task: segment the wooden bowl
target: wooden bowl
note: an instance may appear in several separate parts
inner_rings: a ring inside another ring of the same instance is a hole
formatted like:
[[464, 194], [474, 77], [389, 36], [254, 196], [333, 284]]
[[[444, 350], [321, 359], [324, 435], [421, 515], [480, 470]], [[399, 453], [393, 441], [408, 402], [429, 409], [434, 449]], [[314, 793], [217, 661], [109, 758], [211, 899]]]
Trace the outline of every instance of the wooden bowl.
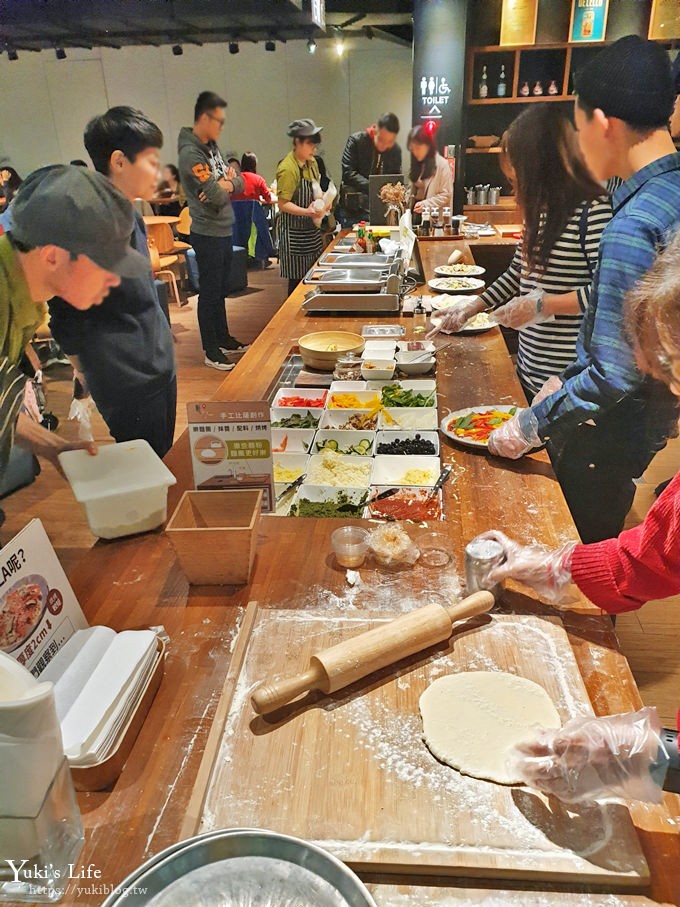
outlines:
[[325, 371], [333, 371], [339, 358], [350, 352], [360, 354], [364, 348], [364, 340], [360, 335], [349, 332], [339, 331], [323, 331], [308, 334], [301, 337], [298, 342], [301, 357], [306, 366]]

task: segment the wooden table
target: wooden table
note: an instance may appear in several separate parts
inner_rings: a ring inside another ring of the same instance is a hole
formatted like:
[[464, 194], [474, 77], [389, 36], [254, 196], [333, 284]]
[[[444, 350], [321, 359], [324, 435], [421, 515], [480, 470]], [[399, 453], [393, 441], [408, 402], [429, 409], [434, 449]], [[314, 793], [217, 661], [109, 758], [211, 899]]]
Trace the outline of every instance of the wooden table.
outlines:
[[180, 218], [178, 216], [164, 215], [145, 215], [143, 218], [147, 227], [151, 227], [163, 224], [173, 225], [179, 222]]
[[[89, 622], [121, 629], [163, 624], [170, 638], [165, 679], [121, 776], [112, 791], [78, 795], [87, 835], [81, 863], [95, 863], [102, 884], [115, 885], [145, 859], [177, 841], [247, 602], [257, 600], [263, 608], [306, 607], [315, 590], [342, 598], [346, 593], [345, 575], [329, 556], [331, 533], [340, 520], [262, 518], [252, 582], [246, 587], [188, 587], [163, 532], [95, 545], [70, 577]], [[445, 486], [445, 531], [460, 576], [464, 543], [484, 529], [498, 526], [523, 542], [538, 538], [549, 547], [577, 535], [545, 453], [535, 453], [517, 462], [503, 461], [455, 447], [442, 437], [442, 460], [453, 464], [458, 477]], [[680, 905], [680, 835], [672, 817], [680, 815], [680, 797], [665, 796], [665, 807], [633, 805], [631, 810], [652, 875], [651, 896], [560, 893], [546, 884], [517, 886], [507, 882], [491, 891], [487, 883], [452, 879], [371, 877], [367, 879], [379, 905], [483, 905], [487, 895], [494, 903], [549, 907], [575, 904], [609, 907], [667, 902]], [[496, 330], [480, 335], [456, 338], [438, 361], [438, 384], [444, 406], [452, 410], [473, 404], [523, 402], [522, 392], [500, 333]], [[582, 598], [563, 618], [594, 710], [600, 714], [635, 710], [642, 705], [633, 677], [619, 649], [609, 620]], [[216, 399], [246, 400], [266, 397], [284, 360], [302, 333], [332, 327], [360, 330], [363, 318], [303, 315], [299, 308], [305, 291], [297, 289], [218, 389]], [[165, 458], [179, 482], [170, 490], [169, 513], [192, 480], [186, 431]], [[505, 594], [504, 607], [520, 613], [546, 613], [546, 609], [516, 589]], [[446, 261], [455, 243], [423, 243], [425, 271]], [[104, 896], [85, 892], [62, 903], [99, 904]], [[238, 767], [244, 788], [257, 783], [244, 764]], [[408, 572], [403, 573], [404, 594], [419, 594]]]

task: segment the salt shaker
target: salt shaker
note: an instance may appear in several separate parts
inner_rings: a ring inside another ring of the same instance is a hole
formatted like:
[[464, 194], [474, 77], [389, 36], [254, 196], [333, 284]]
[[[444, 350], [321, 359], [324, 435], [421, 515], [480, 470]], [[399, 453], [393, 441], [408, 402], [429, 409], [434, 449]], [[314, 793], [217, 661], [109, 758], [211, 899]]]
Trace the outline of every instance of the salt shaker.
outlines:
[[497, 598], [501, 591], [500, 585], [491, 585], [488, 581], [488, 576], [491, 570], [505, 561], [505, 554], [501, 545], [494, 540], [477, 537], [466, 545], [464, 557], [466, 580], [466, 586], [468, 595], [478, 591], [488, 590]]

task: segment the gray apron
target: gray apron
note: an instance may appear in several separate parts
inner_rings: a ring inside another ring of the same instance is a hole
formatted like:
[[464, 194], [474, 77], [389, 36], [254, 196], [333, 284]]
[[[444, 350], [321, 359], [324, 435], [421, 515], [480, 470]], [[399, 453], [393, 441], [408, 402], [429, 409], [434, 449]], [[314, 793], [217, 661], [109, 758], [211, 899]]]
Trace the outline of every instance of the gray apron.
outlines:
[[[319, 257], [323, 247], [321, 230], [316, 227], [311, 218], [281, 212], [278, 220], [279, 242], [279, 258], [282, 278], [301, 280]], [[312, 185], [311, 181], [302, 178], [291, 201], [302, 208], [307, 208], [314, 200]]]

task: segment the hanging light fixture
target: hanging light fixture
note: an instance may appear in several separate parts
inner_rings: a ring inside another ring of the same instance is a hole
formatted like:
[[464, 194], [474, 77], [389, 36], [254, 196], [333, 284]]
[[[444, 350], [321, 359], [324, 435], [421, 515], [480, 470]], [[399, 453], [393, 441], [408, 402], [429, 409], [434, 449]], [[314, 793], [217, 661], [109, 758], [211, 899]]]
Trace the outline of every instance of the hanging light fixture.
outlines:
[[337, 36], [335, 42], [335, 48], [337, 56], [340, 57], [344, 54], [345, 48], [344, 40], [341, 36]]
[[234, 55], [239, 53], [240, 48], [238, 42], [233, 41], [228, 44], [229, 49], [229, 53]]
[[265, 50], [269, 52], [274, 52], [276, 49], [276, 45], [274, 41], [273, 40], [269, 40], [265, 42]]
[[309, 54], [315, 54], [317, 47], [317, 43], [313, 38], [309, 38], [307, 42], [307, 48]]
[[67, 55], [63, 47], [56, 47], [55, 50], [55, 55], [57, 60], [63, 60], [67, 58]]
[[173, 55], [178, 56], [184, 55], [183, 54], [183, 48], [181, 45], [177, 44], [173, 46], [172, 47], [172, 51]]
[[15, 48], [7, 46], [8, 60], [13, 62], [18, 60], [18, 53]]

